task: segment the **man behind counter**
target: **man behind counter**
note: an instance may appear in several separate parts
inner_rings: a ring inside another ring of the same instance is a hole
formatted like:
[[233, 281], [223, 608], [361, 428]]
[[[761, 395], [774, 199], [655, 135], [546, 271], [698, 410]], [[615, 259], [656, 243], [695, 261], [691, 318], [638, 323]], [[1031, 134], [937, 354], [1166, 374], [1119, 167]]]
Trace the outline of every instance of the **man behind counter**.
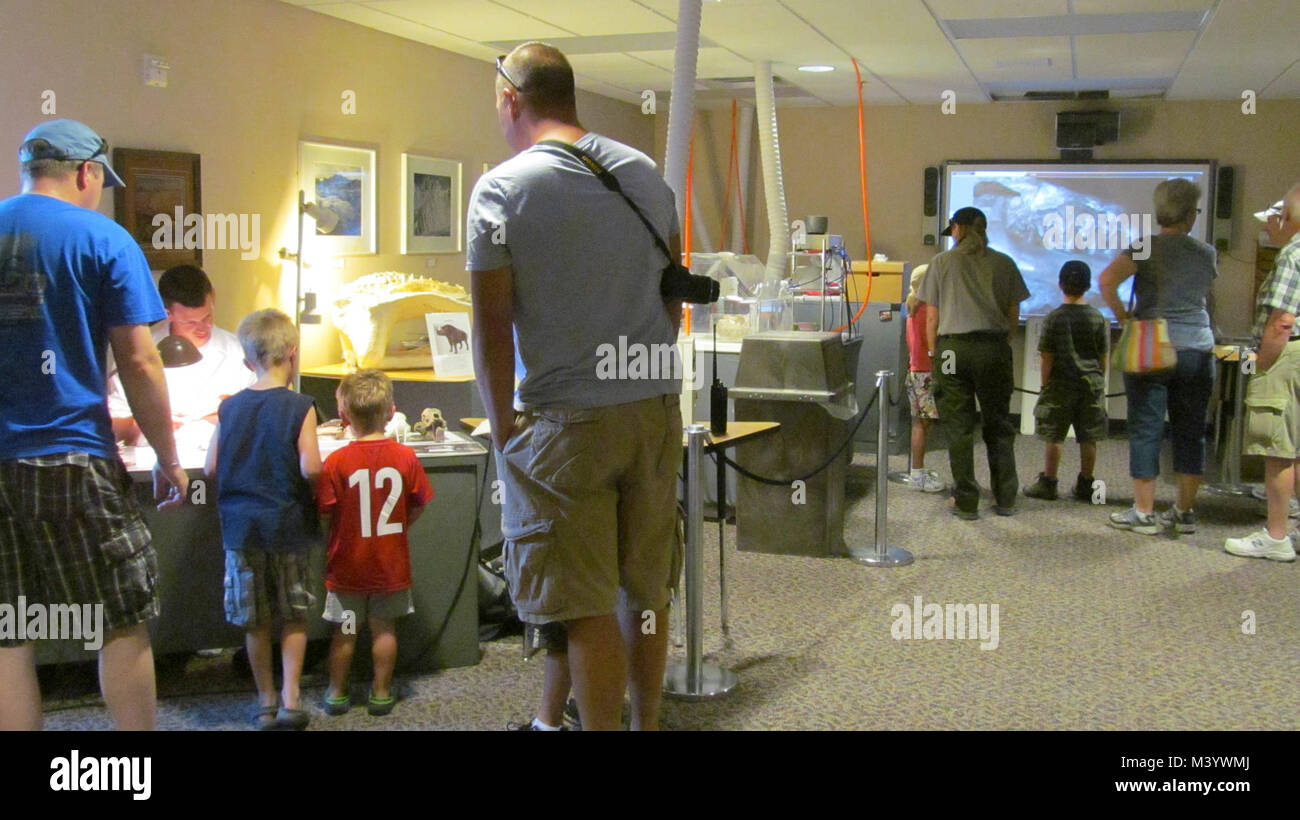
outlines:
[[[185, 338], [199, 350], [203, 359], [191, 365], [167, 368], [165, 372], [171, 401], [173, 428], [178, 430], [191, 422], [202, 421], [215, 423], [217, 408], [222, 399], [239, 391], [255, 382], [255, 376], [244, 363], [244, 355], [235, 335], [214, 325], [213, 315], [215, 296], [212, 284], [204, 271], [192, 265], [180, 265], [166, 270], [157, 283], [164, 304], [168, 321], [157, 325], [152, 331], [154, 342], [158, 342], [170, 334]], [[139, 443], [140, 430], [132, 417], [115, 370], [111, 369], [108, 403], [115, 438], [131, 444]], [[196, 432], [195, 440], [205, 442], [211, 437], [211, 428], [204, 423], [202, 431]], [[183, 441], [191, 437], [181, 434]]]

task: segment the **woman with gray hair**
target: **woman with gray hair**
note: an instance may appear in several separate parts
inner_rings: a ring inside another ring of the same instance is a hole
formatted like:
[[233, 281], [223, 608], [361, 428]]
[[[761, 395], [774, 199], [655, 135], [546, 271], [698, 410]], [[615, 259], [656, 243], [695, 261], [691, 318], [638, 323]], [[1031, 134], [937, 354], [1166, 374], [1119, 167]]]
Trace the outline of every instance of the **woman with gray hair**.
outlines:
[[[1181, 534], [1195, 532], [1194, 501], [1204, 473], [1206, 415], [1209, 399], [1214, 387], [1213, 334], [1210, 313], [1211, 287], [1217, 274], [1213, 247], [1188, 235], [1198, 218], [1201, 188], [1186, 179], [1176, 178], [1159, 183], [1154, 194], [1155, 216], [1161, 230], [1122, 252], [1100, 275], [1101, 295], [1117, 320], [1165, 318], [1171, 342], [1177, 352], [1177, 366], [1164, 371], [1123, 375], [1127, 396], [1130, 469], [1134, 490], [1134, 506], [1109, 518], [1113, 527], [1151, 535], [1171, 527]], [[1177, 480], [1177, 500], [1169, 510], [1155, 515], [1155, 488], [1166, 413], [1169, 417], [1173, 443], [1173, 465]], [[1120, 283], [1134, 277], [1135, 306], [1131, 314], [1117, 293]]]

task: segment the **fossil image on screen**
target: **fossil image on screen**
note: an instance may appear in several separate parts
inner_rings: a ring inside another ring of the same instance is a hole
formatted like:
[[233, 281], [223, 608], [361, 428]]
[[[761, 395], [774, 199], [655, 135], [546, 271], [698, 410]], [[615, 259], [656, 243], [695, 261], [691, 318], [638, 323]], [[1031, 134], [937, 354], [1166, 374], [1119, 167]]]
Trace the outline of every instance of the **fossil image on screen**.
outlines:
[[451, 200], [452, 182], [451, 177], [433, 174], [413, 173], [414, 199], [413, 227], [415, 236], [444, 237], [451, 237]]

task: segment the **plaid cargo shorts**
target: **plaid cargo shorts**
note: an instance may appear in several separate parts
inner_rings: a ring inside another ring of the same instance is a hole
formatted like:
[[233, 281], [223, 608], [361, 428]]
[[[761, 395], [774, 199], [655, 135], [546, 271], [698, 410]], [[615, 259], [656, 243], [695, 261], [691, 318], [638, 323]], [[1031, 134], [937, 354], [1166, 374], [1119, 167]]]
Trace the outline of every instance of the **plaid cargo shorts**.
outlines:
[[[28, 604], [61, 605], [103, 604], [105, 628], [109, 631], [132, 627], [158, 615], [157, 558], [130, 477], [119, 458], [108, 459], [79, 452], [0, 461], [0, 603], [16, 606], [20, 595]], [[19, 646], [19, 641], [4, 639], [0, 646]]]

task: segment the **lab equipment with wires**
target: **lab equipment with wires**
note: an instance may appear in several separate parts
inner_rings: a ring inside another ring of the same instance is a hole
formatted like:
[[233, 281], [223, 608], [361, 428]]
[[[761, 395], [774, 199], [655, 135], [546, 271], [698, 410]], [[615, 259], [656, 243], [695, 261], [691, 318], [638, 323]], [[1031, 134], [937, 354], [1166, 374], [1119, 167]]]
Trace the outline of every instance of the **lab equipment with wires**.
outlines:
[[710, 337], [715, 327], [718, 341], [726, 343], [738, 342], [749, 334], [768, 328], [763, 323], [764, 305], [770, 305], [779, 299], [782, 284], [769, 276], [762, 261], [756, 256], [723, 252], [719, 253], [692, 253], [691, 271], [695, 274], [709, 277], [717, 281], [721, 296], [714, 304], [689, 304], [692, 333]]

